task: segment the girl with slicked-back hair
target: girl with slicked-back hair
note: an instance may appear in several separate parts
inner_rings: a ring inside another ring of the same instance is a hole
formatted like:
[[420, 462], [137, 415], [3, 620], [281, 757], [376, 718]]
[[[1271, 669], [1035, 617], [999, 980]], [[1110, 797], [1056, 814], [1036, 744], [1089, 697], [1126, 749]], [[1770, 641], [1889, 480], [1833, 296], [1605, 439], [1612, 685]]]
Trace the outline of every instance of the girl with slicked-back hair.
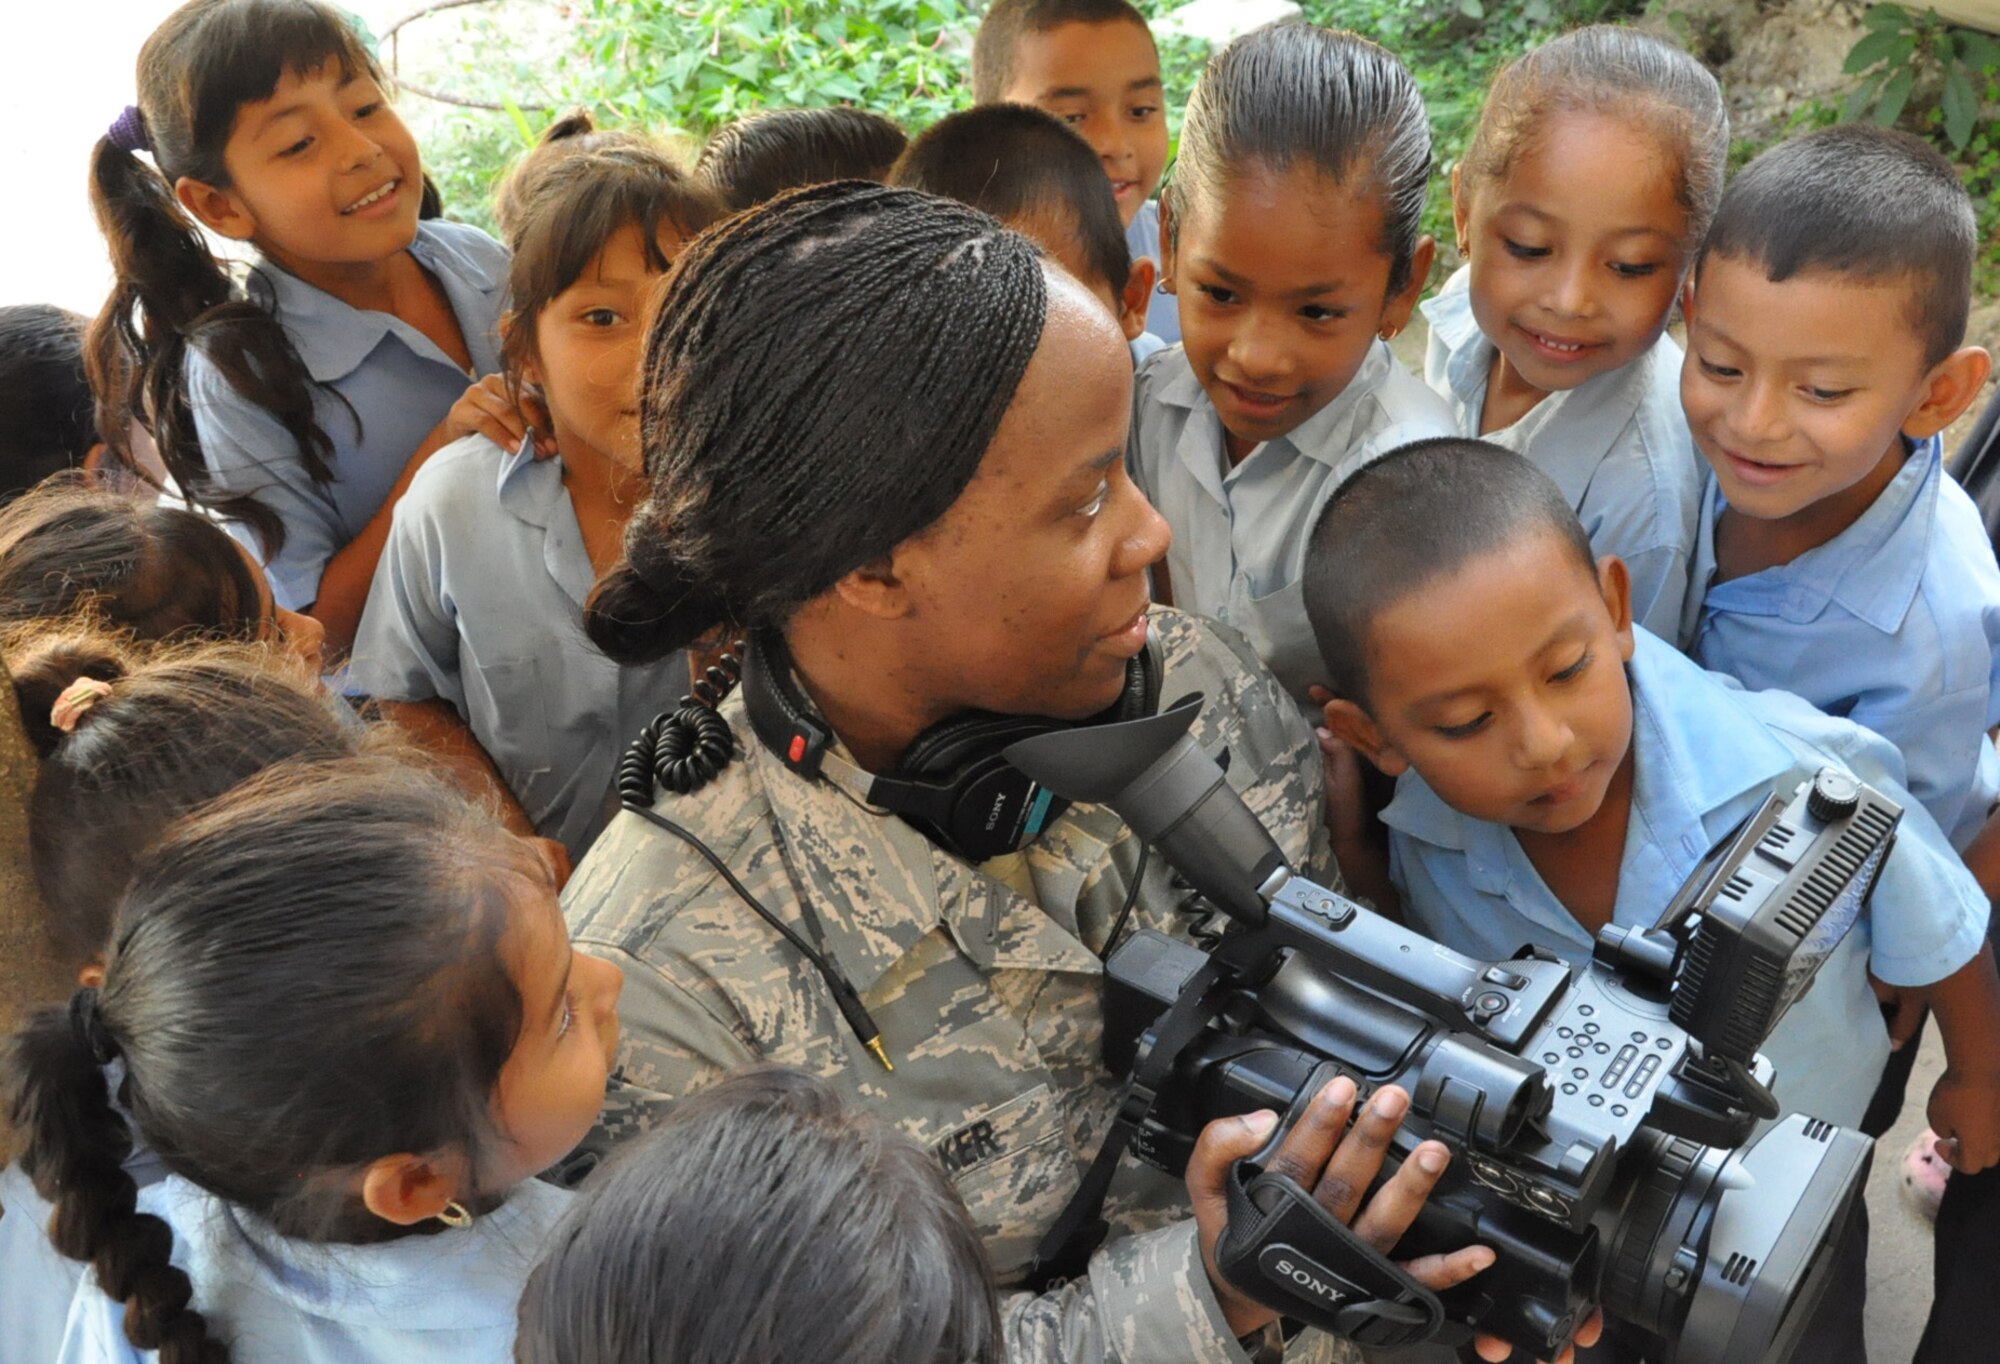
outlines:
[[1449, 413], [1389, 350], [1423, 290], [1435, 250], [1419, 223], [1433, 163], [1429, 122], [1415, 81], [1394, 54], [1355, 34], [1288, 23], [1248, 33], [1211, 57], [1187, 107], [1179, 155], [1162, 200], [1165, 285], [1179, 296], [1183, 348], [1153, 356], [1138, 374], [1133, 474], [1174, 528], [1163, 597], [1240, 628], [1298, 705], [1325, 679], [1301, 601], [1304, 543], [1318, 511], [1345, 476], [1380, 453], [1413, 439], [1450, 433]]
[[[1009, 1360], [1237, 1361], [1274, 1315], [1214, 1278], [1201, 1251], [1219, 1232], [1226, 1165], [1260, 1143], [1261, 1117], [1213, 1124], [1181, 1183], [1127, 1164], [1108, 1191], [1109, 1240], [1050, 1292], [1028, 1292], [1028, 1263], [1105, 1135], [1118, 1083], [1101, 1065], [1100, 958], [1129, 922], [1186, 937], [1192, 926], [1158, 867], [1144, 871], [1138, 841], [1107, 808], [1053, 805], [1003, 838], [897, 793], [951, 791], [961, 764], [998, 758], [979, 733], [1060, 728], [1201, 691], [1196, 741], [1231, 752], [1230, 775], [1297, 865], [1328, 877], [1318, 751], [1279, 690], [1232, 631], [1148, 605], [1147, 571], [1165, 549], [1166, 528], [1123, 471], [1132, 375], [1122, 335], [1095, 296], [990, 217], [921, 193], [848, 183], [796, 191], [717, 225], [675, 261], [647, 344], [640, 408], [650, 495], [627, 528], [624, 559], [591, 597], [590, 636], [616, 659], [658, 658], [726, 624], [750, 632], [744, 683], [711, 715], [671, 719], [620, 782], [627, 802], [580, 865], [564, 899], [576, 940], [624, 969], [624, 1051], [598, 1128], [568, 1178], [734, 1068], [765, 1060], [804, 1068], [929, 1148], [965, 1203], [1002, 1286]], [[1414, 1214], [1439, 1168], [1410, 1161], [1354, 1222], [1385, 1248]], [[1352, 1088], [1330, 1086], [1290, 1149], [1314, 1183], [1350, 1110]], [[1440, 1285], [1472, 1273], [1487, 1252], [1473, 1248], [1417, 1267]], [[1338, 1358], [1338, 1343], [1315, 1335], [1294, 1344], [1295, 1359]], [[1371, 1109], [1357, 1141], [1382, 1140], [1395, 1118]], [[689, 729], [708, 735], [707, 764], [684, 759]]]
[[1680, 403], [1681, 348], [1665, 329], [1719, 201], [1729, 145], [1729, 119], [1718, 82], [1702, 64], [1666, 37], [1621, 25], [1593, 25], [1557, 37], [1508, 64], [1495, 78], [1469, 148], [1452, 181], [1456, 240], [1467, 262], [1423, 308], [1431, 325], [1424, 377], [1453, 408], [1457, 434], [1484, 439], [1526, 455], [1553, 478], [1571, 500], [1598, 554], [1618, 554], [1631, 570], [1635, 618], [1658, 635], [1676, 640], [1697, 529], [1701, 469]]

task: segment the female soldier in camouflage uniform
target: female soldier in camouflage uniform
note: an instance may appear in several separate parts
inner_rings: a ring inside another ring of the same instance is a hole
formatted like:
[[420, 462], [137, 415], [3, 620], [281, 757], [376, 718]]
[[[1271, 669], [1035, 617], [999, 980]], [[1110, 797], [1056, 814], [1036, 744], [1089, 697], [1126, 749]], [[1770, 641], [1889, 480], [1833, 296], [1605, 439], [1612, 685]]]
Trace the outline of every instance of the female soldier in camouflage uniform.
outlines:
[[[973, 866], [866, 799], [869, 773], [891, 772], [925, 729], [968, 710], [1086, 720], [1119, 701], [1132, 659], [1154, 642], [1163, 698], [1206, 697], [1193, 734], [1207, 751], [1229, 750], [1229, 778], [1297, 865], [1330, 886], [1319, 749], [1278, 685], [1233, 630], [1148, 605], [1147, 568], [1164, 554], [1169, 532], [1123, 471], [1132, 375], [1112, 319], [1023, 239], [974, 212], [917, 194], [844, 185], [801, 191], [707, 233], [678, 262], [649, 339], [641, 389], [650, 497], [631, 521], [624, 562], [598, 586], [588, 617], [593, 640], [621, 662], [663, 656], [723, 624], [778, 631], [789, 648], [792, 679], [830, 728], [835, 763], [812, 781], [751, 734], [740, 690], [721, 705], [741, 756], [693, 794], [654, 793], [659, 812], [689, 829], [805, 944], [817, 943], [858, 990], [896, 1067], [889, 1072], [846, 1021], [820, 971], [692, 848], [629, 811], [616, 817], [578, 870], [564, 897], [576, 943], [622, 966], [624, 1047], [595, 1145], [600, 1150], [642, 1131], [683, 1096], [752, 1061], [784, 1062], [816, 1073], [934, 1149], [980, 1229], [1002, 1284], [1015, 1283], [1102, 1139], [1120, 1086], [1099, 1060], [1101, 956], [1140, 857], [1139, 843], [1108, 808], [1072, 805], [1020, 851]], [[1272, 1347], [1272, 1313], [1218, 1283], [1204, 1256], [1222, 1226], [1221, 1180], [1230, 1160], [1255, 1151], [1269, 1124], [1232, 1118], [1213, 1124], [1183, 1184], [1126, 1160], [1105, 1207], [1113, 1232], [1084, 1277], [1042, 1297], [1017, 1292], [1004, 1304], [1011, 1359], [1235, 1362]], [[1402, 1107], [1376, 1099], [1327, 1166], [1353, 1096], [1343, 1080], [1328, 1087], [1284, 1157], [1338, 1214], [1387, 1248], [1414, 1215], [1446, 1153], [1431, 1142], [1364, 1209], [1358, 1206]], [[1133, 920], [1185, 938], [1190, 921], [1158, 860], [1145, 870]], [[1416, 1267], [1436, 1287], [1476, 1273], [1491, 1253], [1476, 1247]], [[1346, 1347], [1308, 1332], [1287, 1357], [1329, 1359]]]

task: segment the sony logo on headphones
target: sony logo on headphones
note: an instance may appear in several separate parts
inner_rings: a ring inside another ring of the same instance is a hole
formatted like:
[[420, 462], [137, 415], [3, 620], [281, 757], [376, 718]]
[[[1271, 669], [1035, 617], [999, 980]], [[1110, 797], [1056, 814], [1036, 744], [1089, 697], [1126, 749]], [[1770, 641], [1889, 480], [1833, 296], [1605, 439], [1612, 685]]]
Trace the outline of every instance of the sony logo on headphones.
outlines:
[[996, 793], [985, 821], [984, 828], [986, 832], [991, 833], [997, 826], [1008, 802], [1008, 794], [1003, 790]]

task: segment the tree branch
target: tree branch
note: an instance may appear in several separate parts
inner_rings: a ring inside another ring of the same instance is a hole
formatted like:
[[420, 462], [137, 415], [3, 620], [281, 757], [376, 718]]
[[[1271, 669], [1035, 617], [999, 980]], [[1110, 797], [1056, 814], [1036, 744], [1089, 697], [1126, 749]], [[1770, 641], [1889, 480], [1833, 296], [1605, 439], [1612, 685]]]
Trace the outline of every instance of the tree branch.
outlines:
[[430, 15], [452, 9], [471, 5], [488, 3], [492, 0], [434, 0], [397, 20], [386, 28], [380, 36], [381, 40], [393, 39], [400, 29], [417, 20]]
[[[458, 107], [495, 111], [507, 111], [509, 106], [501, 103], [464, 97], [419, 86], [398, 77], [396, 83], [399, 89], [426, 99]], [[525, 113], [549, 112], [552, 106], [517, 101], [511, 107]], [[477, 3], [479, 0], [459, 0], [460, 3]]]

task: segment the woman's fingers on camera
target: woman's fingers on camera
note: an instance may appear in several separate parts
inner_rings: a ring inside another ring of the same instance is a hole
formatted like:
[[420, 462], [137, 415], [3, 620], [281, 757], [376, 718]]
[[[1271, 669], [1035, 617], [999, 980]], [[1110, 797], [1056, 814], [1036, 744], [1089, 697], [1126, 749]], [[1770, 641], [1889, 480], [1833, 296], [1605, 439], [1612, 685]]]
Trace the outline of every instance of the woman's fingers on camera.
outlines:
[[[1349, 1223], [1379, 1249], [1387, 1250], [1410, 1224], [1437, 1177], [1436, 1172], [1400, 1170], [1369, 1203], [1368, 1210], [1356, 1221], [1363, 1195], [1379, 1173], [1395, 1133], [1409, 1105], [1407, 1092], [1394, 1085], [1375, 1090], [1333, 1155], [1314, 1193], [1318, 1201], [1340, 1220]], [[1429, 1143], [1442, 1153], [1442, 1145]]]
[[[1357, 1091], [1353, 1081], [1340, 1075], [1327, 1083], [1311, 1100], [1266, 1167], [1269, 1172], [1283, 1175], [1316, 1192], [1329, 1161], [1347, 1128], [1353, 1110]], [[1345, 1222], [1352, 1214], [1350, 1209], [1341, 1219]]]

